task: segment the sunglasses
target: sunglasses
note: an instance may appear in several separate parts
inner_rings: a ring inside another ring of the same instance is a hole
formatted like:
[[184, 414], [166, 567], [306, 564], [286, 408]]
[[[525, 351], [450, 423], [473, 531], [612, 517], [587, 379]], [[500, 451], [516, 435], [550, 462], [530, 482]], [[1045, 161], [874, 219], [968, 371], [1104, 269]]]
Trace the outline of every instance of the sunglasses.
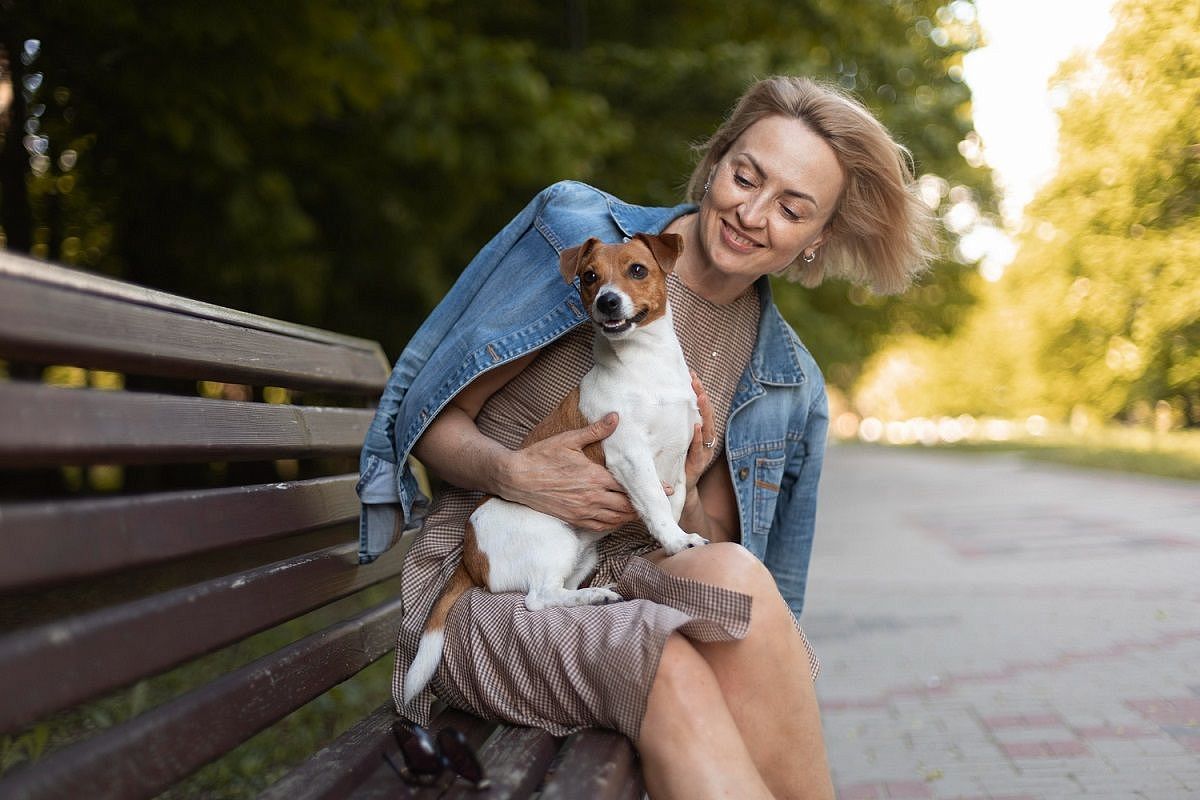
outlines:
[[426, 786], [434, 784], [448, 771], [472, 784], [476, 790], [486, 789], [491, 784], [485, 777], [478, 758], [461, 731], [454, 728], [443, 728], [435, 736], [420, 725], [396, 721], [391, 729], [405, 763], [405, 768], [399, 768], [386, 752], [382, 756], [397, 774], [406, 782]]

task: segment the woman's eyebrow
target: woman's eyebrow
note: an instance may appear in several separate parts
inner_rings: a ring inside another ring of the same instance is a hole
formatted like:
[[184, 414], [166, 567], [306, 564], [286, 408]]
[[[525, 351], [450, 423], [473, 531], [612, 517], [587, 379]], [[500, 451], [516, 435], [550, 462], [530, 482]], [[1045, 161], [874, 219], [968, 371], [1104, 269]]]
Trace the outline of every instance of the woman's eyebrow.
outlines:
[[[820, 211], [820, 206], [815, 197], [805, 192], [792, 189], [785, 189], [784, 193], [812, 203]], [[741, 152], [739, 155], [749, 161], [754, 169], [758, 172], [760, 176], [766, 177], [767, 173], [753, 156], [748, 152]]]

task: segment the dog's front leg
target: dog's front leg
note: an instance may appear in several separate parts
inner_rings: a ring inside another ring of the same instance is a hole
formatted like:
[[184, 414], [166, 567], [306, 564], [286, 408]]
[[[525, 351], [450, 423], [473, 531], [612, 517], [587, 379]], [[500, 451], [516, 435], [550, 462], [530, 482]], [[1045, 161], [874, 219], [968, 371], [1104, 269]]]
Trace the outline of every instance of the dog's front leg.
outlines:
[[617, 439], [617, 432], [604, 441], [606, 466], [625, 490], [632, 504], [652, 535], [670, 556], [684, 549], [709, 543], [702, 536], [685, 532], [677, 523], [670, 498], [666, 495], [654, 465], [653, 457], [645, 445], [628, 436]]

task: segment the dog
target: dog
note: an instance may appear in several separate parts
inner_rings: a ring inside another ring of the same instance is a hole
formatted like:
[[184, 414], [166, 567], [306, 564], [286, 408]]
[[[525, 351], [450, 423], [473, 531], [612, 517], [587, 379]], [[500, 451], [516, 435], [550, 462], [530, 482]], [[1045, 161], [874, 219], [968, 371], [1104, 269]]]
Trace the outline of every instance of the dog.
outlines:
[[[673, 327], [666, 280], [681, 252], [683, 239], [675, 234], [639, 234], [623, 244], [604, 244], [595, 238], [560, 253], [560, 271], [568, 284], [579, 278], [579, 292], [594, 327], [594, 365], [551, 415], [532, 429], [523, 446], [593, 422], [616, 410], [620, 421], [613, 434], [583, 450], [592, 461], [606, 466], [626, 493], [650, 533], [669, 555], [708, 541], [678, 526], [685, 498], [685, 459], [700, 417], [689, 371]], [[465, 525], [462, 559], [432, 610], [404, 683], [404, 703], [409, 704], [431, 679], [441, 661], [445, 621], [454, 602], [474, 585], [496, 592], [525, 591], [525, 606], [533, 612], [547, 607], [605, 604], [623, 599], [609, 587], [579, 587], [599, 563], [595, 544], [608, 533], [582, 530], [552, 516], [497, 497], [487, 497], [477, 507]]]

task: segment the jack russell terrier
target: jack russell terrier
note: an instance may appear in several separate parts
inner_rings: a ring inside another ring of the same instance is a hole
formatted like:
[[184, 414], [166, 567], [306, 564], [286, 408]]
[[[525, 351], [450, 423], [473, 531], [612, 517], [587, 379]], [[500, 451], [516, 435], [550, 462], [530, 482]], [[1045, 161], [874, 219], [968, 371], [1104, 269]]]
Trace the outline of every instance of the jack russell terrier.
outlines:
[[[617, 429], [606, 438], [583, 449], [590, 460], [606, 466], [625, 491], [646, 528], [669, 555], [708, 542], [678, 526], [685, 498], [685, 459], [700, 417], [689, 371], [673, 327], [665, 280], [682, 250], [682, 238], [676, 234], [638, 235], [627, 243], [607, 245], [593, 238], [560, 254], [560, 270], [568, 283], [578, 276], [580, 295], [594, 325], [594, 365], [556, 409], [527, 435], [523, 447], [566, 430], [583, 427], [614, 411], [620, 415]], [[488, 497], [476, 508], [465, 525], [463, 557], [433, 609], [404, 682], [404, 703], [409, 704], [432, 678], [442, 658], [445, 621], [455, 601], [474, 585], [494, 592], [526, 591], [525, 606], [532, 611], [547, 607], [605, 604], [623, 599], [608, 587], [578, 587], [598, 565], [596, 542], [609, 533], [582, 530], [552, 516], [497, 497]], [[663, 486], [674, 487], [669, 497]]]

